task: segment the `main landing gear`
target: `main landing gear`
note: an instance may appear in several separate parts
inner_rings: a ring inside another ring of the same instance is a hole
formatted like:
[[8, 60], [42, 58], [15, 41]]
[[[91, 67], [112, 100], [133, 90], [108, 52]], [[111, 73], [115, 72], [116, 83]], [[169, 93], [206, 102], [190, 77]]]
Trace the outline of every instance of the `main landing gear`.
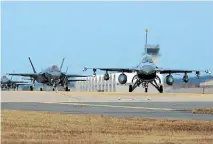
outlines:
[[145, 88], [145, 92], [147, 93], [148, 92], [148, 88]]
[[57, 86], [57, 84], [55, 83], [53, 83], [53, 87], [52, 90], [54, 91], [58, 91]]
[[[156, 77], [153, 81], [149, 82], [151, 81], [143, 81], [137, 77], [134, 77], [136, 80], [134, 84], [133, 85], [129, 85], [129, 92], [132, 92], [136, 87], [140, 86], [141, 83], [144, 89], [145, 87], [145, 93], [149, 92], [148, 91], [148, 83], [150, 83], [160, 92], [158, 93], [163, 93], [163, 86], [162, 86], [160, 78], [157, 76]], [[159, 82], [159, 84], [158, 84], [156, 80], [160, 81]]]
[[[163, 93], [163, 87], [161, 83], [161, 80], [157, 75], [156, 78], [154, 81], [150, 82], [160, 93]], [[159, 82], [159, 84], [157, 84], [156, 80], [160, 81]]]
[[[140, 85], [142, 82], [142, 80], [137, 77], [133, 77], [133, 79], [136, 79], [135, 83], [133, 85], [129, 85], [129, 92], [132, 92], [136, 87], [140, 86]], [[133, 80], [132, 81], [133, 83]]]
[[33, 89], [33, 86], [30, 86], [30, 91], [33, 91], [34, 87]]

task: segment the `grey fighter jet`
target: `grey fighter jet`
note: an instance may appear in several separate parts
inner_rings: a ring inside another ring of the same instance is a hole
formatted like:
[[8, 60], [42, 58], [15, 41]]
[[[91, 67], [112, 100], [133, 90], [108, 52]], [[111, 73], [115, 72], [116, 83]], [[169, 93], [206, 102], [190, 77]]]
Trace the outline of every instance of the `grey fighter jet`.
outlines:
[[15, 90], [16, 88], [18, 90], [19, 85], [31, 85], [31, 84], [25, 81], [13, 81], [11, 76], [11, 79], [9, 79], [5, 76], [2, 76], [1, 79], [1, 89], [3, 90], [7, 90], [5, 89], [9, 90], [10, 88]]
[[[34, 85], [30, 87], [31, 91], [33, 91], [35, 82], [36, 80], [39, 83], [44, 84], [49, 86], [53, 86], [53, 91], [56, 90], [59, 85], [64, 87], [65, 91], [69, 91], [69, 90], [68, 86], [69, 82], [76, 81], [85, 81], [83, 80], [71, 80], [68, 78], [79, 77], [89, 77], [84, 75], [71, 74], [67, 74], [67, 71], [66, 73], [61, 71], [63, 66], [64, 61], [64, 57], [61, 64], [60, 69], [59, 69], [57, 65], [52, 65], [52, 66], [47, 68], [41, 72], [37, 73], [34, 67], [30, 58], [29, 56], [29, 60], [32, 67], [34, 73], [8, 73], [8, 75], [18, 76], [31, 77], [29, 78], [32, 82], [33, 84]], [[40, 91], [43, 91], [43, 88], [40, 88]]]
[[[142, 59], [142, 60], [139, 65], [135, 68], [89, 68], [86, 67], [82, 70], [85, 71], [88, 69], [93, 69], [94, 75], [95, 77], [96, 73], [96, 70], [98, 69], [106, 72], [104, 76], [104, 80], [109, 80], [109, 76], [108, 72], [110, 71], [115, 72], [121, 72], [121, 73], [118, 78], [119, 83], [121, 84], [125, 84], [127, 81], [127, 75], [124, 73], [131, 73], [135, 72], [137, 74], [133, 77], [132, 82], [133, 85], [129, 85], [129, 92], [132, 92], [136, 88], [142, 84], [143, 88], [145, 88], [145, 92], [148, 92], [148, 84], [150, 83], [161, 93], [163, 93], [163, 87], [162, 82], [160, 78], [157, 74], [157, 73], [164, 74], [168, 74], [166, 77], [166, 82], [168, 85], [172, 85], [174, 83], [174, 79], [172, 75], [172, 74], [177, 73], [182, 73], [184, 74], [183, 78], [183, 82], [187, 83], [189, 80], [188, 75], [186, 74], [190, 73], [195, 72], [195, 73], [198, 79], [201, 71], [195, 70], [191, 70], [171, 69], [166, 69], [160, 68], [154, 64], [152, 58], [147, 52], [147, 34], [148, 30], [146, 28], [146, 37], [145, 54]], [[207, 70], [203, 72], [210, 74], [210, 71]]]

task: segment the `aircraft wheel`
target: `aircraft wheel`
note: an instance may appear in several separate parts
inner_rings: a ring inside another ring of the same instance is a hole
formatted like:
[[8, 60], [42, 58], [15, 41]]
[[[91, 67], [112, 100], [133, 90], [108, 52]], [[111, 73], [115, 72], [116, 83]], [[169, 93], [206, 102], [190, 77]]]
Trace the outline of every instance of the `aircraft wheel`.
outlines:
[[71, 90], [67, 87], [66, 86], [65, 91], [69, 91]]
[[30, 91], [33, 91], [33, 86], [30, 86]]
[[148, 91], [148, 88], [145, 88], [145, 93], [149, 92]]
[[159, 92], [162, 93], [163, 93], [163, 86], [161, 85], [159, 89]]
[[129, 92], [132, 92], [133, 90], [132, 85], [129, 85]]
[[40, 87], [40, 91], [43, 91], [42, 87], [41, 89]]

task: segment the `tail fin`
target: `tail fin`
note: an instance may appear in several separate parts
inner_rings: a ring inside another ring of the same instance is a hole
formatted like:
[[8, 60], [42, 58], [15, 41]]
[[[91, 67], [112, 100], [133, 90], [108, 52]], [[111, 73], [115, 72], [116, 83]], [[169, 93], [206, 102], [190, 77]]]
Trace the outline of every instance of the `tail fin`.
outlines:
[[145, 29], [146, 34], [145, 43], [145, 48], [144, 46], [145, 52], [145, 56], [147, 53], [147, 37], [148, 29]]
[[60, 68], [60, 72], [61, 71], [63, 66], [64, 60], [66, 58], [63, 58], [62, 61]]
[[67, 74], [68, 70], [68, 65], [65, 73]]
[[[10, 80], [12, 81], [13, 77], [13, 75], [12, 75]], [[13, 70], [13, 73], [15, 73], [15, 70]]]
[[30, 57], [28, 57], [32, 67], [34, 73], [36, 73], [36, 71], [33, 65]]

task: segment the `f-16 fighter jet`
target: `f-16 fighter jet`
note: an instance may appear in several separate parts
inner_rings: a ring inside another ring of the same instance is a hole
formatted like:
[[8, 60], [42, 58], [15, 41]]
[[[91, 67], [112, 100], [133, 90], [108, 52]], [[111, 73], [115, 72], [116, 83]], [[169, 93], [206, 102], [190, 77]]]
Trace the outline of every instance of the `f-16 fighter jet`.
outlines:
[[[127, 81], [127, 75], [124, 73], [135, 73], [137, 74], [133, 77], [132, 82], [134, 84], [129, 85], [129, 92], [135, 91], [134, 90], [134, 89], [141, 85], [145, 88], [145, 92], [148, 92], [148, 84], [150, 83], [161, 93], [163, 93], [163, 88], [162, 81], [158, 75], [156, 74], [158, 73], [163, 74], [167, 74], [166, 78], [166, 82], [168, 85], [172, 85], [174, 83], [174, 79], [172, 75], [172, 74], [177, 73], [182, 73], [184, 74], [183, 78], [183, 82], [186, 83], [189, 81], [189, 78], [187, 74], [190, 73], [195, 72], [195, 73], [198, 79], [201, 71], [195, 70], [174, 69], [166, 69], [160, 68], [154, 64], [152, 57], [147, 53], [147, 34], [148, 30], [146, 28], [146, 37], [145, 54], [142, 59], [142, 60], [139, 65], [135, 68], [88, 68], [86, 67], [82, 70], [85, 71], [88, 69], [93, 69], [94, 75], [96, 75], [96, 70], [98, 69], [106, 72], [104, 76], [104, 80], [109, 80], [109, 76], [108, 72], [110, 71], [115, 72], [119, 72], [121, 73], [118, 78], [119, 83], [121, 84], [125, 84]], [[210, 74], [210, 71], [207, 70], [203, 72]]]

